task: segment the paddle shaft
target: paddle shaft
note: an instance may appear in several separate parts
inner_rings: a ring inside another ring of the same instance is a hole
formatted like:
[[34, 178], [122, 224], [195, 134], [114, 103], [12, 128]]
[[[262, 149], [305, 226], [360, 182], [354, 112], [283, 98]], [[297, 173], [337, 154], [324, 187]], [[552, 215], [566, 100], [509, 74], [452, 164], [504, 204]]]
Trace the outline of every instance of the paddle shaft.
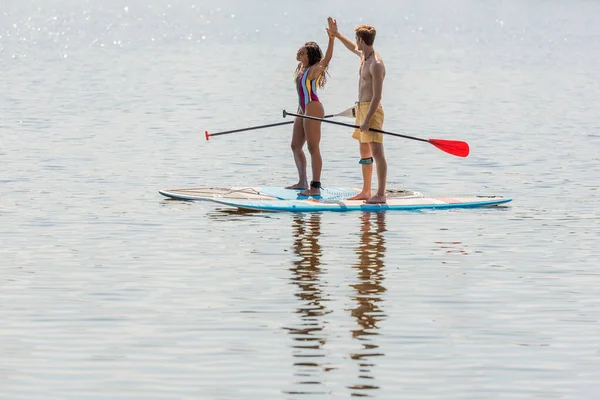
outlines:
[[[215, 133], [210, 133], [206, 132], [207, 141], [209, 137], [240, 132], [245, 131], [267, 128], [272, 127], [284, 125], [293, 124], [294, 121], [285, 121], [287, 122], [282, 122], [263, 125], [243, 128]], [[327, 115], [323, 118], [329, 118], [337, 116], [337, 114], [333, 114]]]
[[294, 122], [292, 121], [285, 121], [287, 122], [282, 122], [263, 125], [245, 128], [243, 128], [232, 130], [216, 133], [211, 133], [207, 135], [209, 136], [217, 136], [227, 134], [235, 133], [239, 132], [252, 130], [266, 128], [278, 126], [291, 124]]
[[[305, 115], [301, 115], [293, 113], [290, 113], [284, 110], [283, 115], [284, 119], [287, 115], [313, 120], [325, 122], [357, 129], [361, 128], [357, 125], [349, 124], [341, 122], [335, 121], [325, 120], [321, 118], [313, 117]], [[425, 142], [430, 142], [429, 140], [410, 136], [396, 133], [389, 132], [373, 128], [371, 128], [368, 130], [384, 134], [415, 140]]]

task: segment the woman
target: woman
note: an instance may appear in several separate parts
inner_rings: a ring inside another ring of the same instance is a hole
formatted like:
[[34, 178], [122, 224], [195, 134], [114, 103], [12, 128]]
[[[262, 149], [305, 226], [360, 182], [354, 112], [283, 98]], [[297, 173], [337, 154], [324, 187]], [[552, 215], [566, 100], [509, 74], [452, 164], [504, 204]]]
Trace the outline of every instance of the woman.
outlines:
[[[314, 42], [308, 42], [298, 50], [297, 55], [298, 66], [295, 73], [294, 80], [298, 94], [299, 100], [298, 114], [321, 118], [324, 118], [324, 109], [317, 95], [317, 88], [325, 86], [328, 65], [332, 57], [333, 51], [334, 37], [330, 30], [335, 24], [332, 18], [328, 18], [329, 27], [327, 31], [329, 36], [329, 43], [324, 57], [318, 44]], [[296, 117], [294, 121], [291, 147], [299, 176], [298, 183], [286, 188], [304, 190], [298, 194], [304, 196], [320, 196], [322, 161], [320, 151], [321, 127], [321, 121], [312, 120]], [[303, 148], [305, 141], [311, 156], [312, 180], [309, 187], [306, 172], [307, 163]]]

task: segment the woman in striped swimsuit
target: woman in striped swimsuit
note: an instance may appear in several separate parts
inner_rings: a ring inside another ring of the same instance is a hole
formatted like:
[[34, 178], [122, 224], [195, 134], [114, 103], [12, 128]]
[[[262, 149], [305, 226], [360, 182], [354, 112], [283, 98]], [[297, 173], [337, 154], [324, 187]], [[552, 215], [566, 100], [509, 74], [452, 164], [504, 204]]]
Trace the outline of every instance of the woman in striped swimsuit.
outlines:
[[[318, 44], [314, 42], [307, 42], [297, 52], [298, 65], [295, 73], [294, 80], [298, 94], [299, 100], [298, 114], [322, 118], [324, 117], [324, 109], [317, 95], [317, 88], [325, 87], [327, 69], [333, 53], [334, 36], [330, 33], [328, 27], [329, 43], [324, 57]], [[298, 183], [287, 187], [291, 189], [299, 189], [304, 190], [299, 195], [313, 196], [320, 195], [322, 162], [320, 151], [321, 127], [321, 122], [297, 117], [294, 122], [291, 146], [299, 176]], [[307, 147], [311, 156], [312, 180], [309, 187], [306, 170], [307, 162], [303, 149], [304, 143], [307, 143]], [[328, 21], [330, 28], [334, 22], [329, 17]]]

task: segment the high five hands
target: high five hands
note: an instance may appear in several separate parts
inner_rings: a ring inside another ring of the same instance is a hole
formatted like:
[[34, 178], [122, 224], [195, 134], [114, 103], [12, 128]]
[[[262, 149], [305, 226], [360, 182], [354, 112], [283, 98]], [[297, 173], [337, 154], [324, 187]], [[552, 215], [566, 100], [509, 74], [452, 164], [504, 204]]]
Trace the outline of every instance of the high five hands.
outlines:
[[325, 29], [330, 37], [335, 37], [338, 35], [338, 31], [337, 22], [336, 20], [330, 17], [328, 17], [328, 28]]

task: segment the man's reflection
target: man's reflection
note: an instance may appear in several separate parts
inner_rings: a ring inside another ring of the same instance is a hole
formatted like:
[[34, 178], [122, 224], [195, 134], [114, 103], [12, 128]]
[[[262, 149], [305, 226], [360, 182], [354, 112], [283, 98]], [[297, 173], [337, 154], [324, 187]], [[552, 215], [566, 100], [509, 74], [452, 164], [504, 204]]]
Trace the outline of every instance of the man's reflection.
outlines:
[[293, 219], [292, 231], [294, 239], [293, 248], [297, 257], [291, 268], [292, 276], [291, 280], [297, 287], [295, 295], [299, 300], [300, 305], [297, 309], [301, 320], [297, 327], [287, 328], [296, 343], [292, 346], [294, 353], [297, 380], [296, 384], [307, 385], [305, 390], [292, 392], [288, 394], [325, 394], [321, 374], [328, 367], [323, 362], [324, 352], [322, 348], [326, 341], [326, 336], [324, 332], [324, 322], [322, 317], [329, 312], [323, 304], [323, 293], [320, 280], [322, 273], [320, 265], [320, 259], [322, 255], [322, 248], [318, 240], [321, 233], [321, 214], [315, 213], [308, 214], [294, 214]]
[[380, 388], [371, 382], [374, 378], [372, 370], [375, 365], [374, 357], [383, 356], [376, 343], [378, 324], [386, 317], [381, 307], [382, 300], [381, 295], [386, 290], [382, 284], [385, 271], [384, 255], [386, 250], [383, 234], [386, 230], [385, 213], [361, 213], [361, 232], [359, 245], [357, 249], [358, 261], [354, 267], [357, 273], [357, 282], [350, 285], [354, 290], [353, 300], [357, 306], [351, 310], [351, 314], [356, 320], [358, 328], [352, 331], [352, 337], [360, 342], [362, 348], [358, 351], [349, 355], [358, 362], [359, 370], [358, 381], [355, 385], [348, 386], [354, 396], [368, 396], [370, 390]]

